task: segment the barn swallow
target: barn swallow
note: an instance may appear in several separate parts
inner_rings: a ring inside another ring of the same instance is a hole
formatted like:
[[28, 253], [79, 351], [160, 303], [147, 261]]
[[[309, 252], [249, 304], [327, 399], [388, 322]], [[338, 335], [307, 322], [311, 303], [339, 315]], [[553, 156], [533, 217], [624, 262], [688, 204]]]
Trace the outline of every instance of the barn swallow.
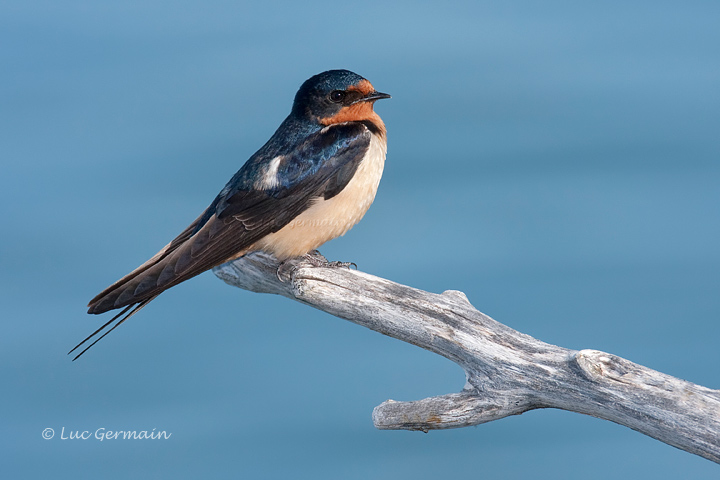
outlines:
[[272, 136], [236, 173], [202, 214], [173, 240], [145, 263], [104, 290], [88, 303], [88, 314], [99, 314], [116, 309], [122, 309], [119, 313], [74, 348], [73, 352], [115, 322], [113, 326], [80, 352], [74, 360], [164, 291], [207, 270], [255, 251], [269, 252], [281, 261], [304, 255], [330, 240], [344, 234], [362, 218], [373, 201], [382, 175], [387, 150], [386, 127], [373, 108], [375, 101], [391, 97], [387, 94], [378, 92], [367, 79], [347, 70], [331, 70], [313, 76], [302, 84], [295, 97], [291, 112]]

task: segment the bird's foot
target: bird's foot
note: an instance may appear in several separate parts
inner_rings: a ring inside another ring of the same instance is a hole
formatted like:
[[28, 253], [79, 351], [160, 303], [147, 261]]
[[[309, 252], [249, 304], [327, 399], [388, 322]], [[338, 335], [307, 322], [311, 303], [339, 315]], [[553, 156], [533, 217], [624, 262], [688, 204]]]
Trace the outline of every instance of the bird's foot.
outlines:
[[291, 280], [293, 271], [302, 265], [306, 266], [330, 268], [349, 268], [353, 267], [357, 270], [357, 265], [351, 262], [329, 261], [317, 250], [314, 250], [300, 257], [288, 259], [282, 262], [278, 267], [277, 272], [277, 276], [280, 281], [285, 283]]
[[352, 262], [329, 261], [317, 250], [313, 250], [302, 257], [306, 262], [315, 267], [336, 268], [348, 268], [353, 267], [357, 270], [357, 265]]

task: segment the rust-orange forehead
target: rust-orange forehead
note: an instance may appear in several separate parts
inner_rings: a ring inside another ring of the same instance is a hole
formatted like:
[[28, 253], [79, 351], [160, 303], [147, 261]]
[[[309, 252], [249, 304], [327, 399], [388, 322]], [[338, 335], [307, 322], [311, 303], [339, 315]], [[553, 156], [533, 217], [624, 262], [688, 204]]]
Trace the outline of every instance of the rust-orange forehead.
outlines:
[[366, 79], [361, 79], [358, 83], [347, 88], [348, 91], [359, 91], [364, 96], [369, 94], [375, 90], [371, 83]]

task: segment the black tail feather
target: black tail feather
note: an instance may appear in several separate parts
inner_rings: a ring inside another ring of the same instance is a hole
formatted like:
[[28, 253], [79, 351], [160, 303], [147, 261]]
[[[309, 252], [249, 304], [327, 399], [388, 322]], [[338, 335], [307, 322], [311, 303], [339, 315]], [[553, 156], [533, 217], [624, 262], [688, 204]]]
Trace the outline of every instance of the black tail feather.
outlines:
[[72, 353], [119, 318], [126, 315], [121, 319], [107, 331], [100, 336], [73, 358], [74, 362], [88, 350], [121, 324], [140, 310], [157, 296], [157, 295], [151, 297], [134, 304], [129, 305], [90, 335], [68, 352], [68, 355]]

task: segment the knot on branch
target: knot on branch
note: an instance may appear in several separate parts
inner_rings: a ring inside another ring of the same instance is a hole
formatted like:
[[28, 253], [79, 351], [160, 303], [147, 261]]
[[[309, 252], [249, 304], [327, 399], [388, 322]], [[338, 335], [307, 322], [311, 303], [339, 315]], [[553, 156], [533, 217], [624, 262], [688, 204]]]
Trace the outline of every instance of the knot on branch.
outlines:
[[466, 304], [469, 308], [474, 308], [474, 307], [469, 300], [464, 292], [456, 290], [445, 290], [441, 295], [449, 297], [459, 301]]
[[575, 363], [588, 378], [594, 381], [613, 381], [629, 383], [632, 379], [633, 369], [634, 364], [614, 355], [600, 351], [587, 349], [575, 353], [574, 358]]

